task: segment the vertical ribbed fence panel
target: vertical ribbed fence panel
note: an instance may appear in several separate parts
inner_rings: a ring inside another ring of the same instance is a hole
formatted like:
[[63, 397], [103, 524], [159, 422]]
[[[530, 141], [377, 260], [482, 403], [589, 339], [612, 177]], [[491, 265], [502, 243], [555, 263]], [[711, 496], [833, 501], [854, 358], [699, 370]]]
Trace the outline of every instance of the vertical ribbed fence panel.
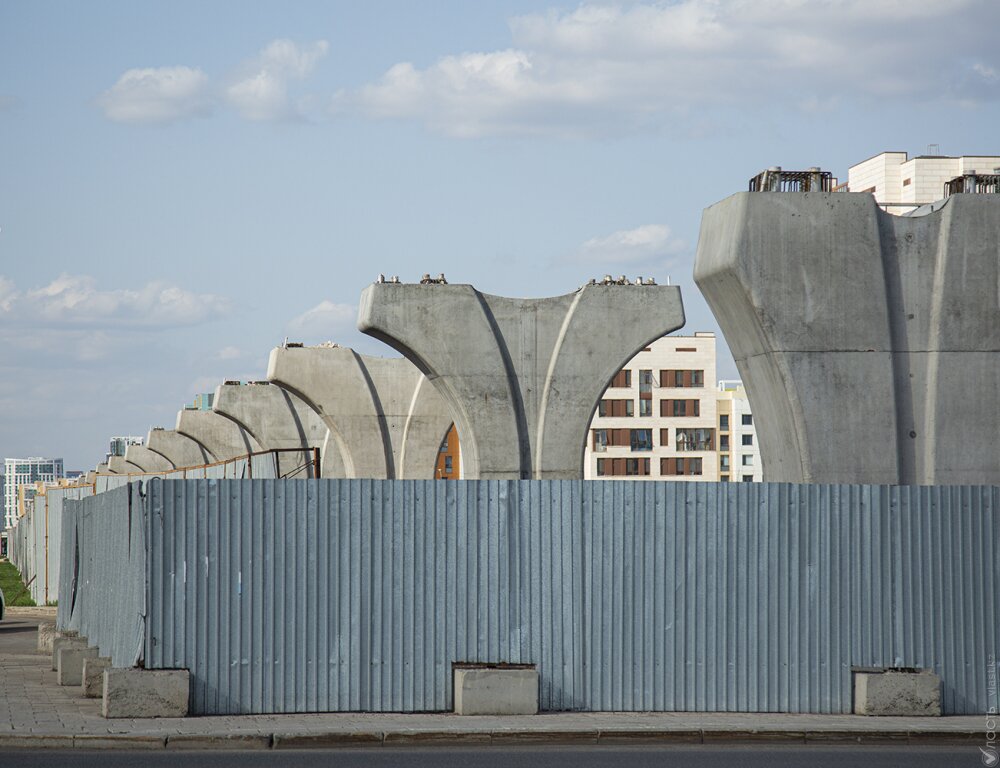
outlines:
[[158, 480], [148, 483], [149, 542], [147, 666], [191, 668], [195, 712], [440, 711], [452, 708], [451, 672], [453, 662], [537, 664], [542, 709], [654, 711], [851, 712], [852, 668], [927, 667], [942, 675], [945, 713], [985, 712], [988, 657], [1000, 651], [1000, 530], [997, 488], [546, 481]]
[[141, 485], [137, 483], [79, 500], [66, 500], [63, 505], [63, 535], [61, 556], [65, 575], [60, 584], [58, 621], [61, 629], [73, 629], [83, 636], [117, 667], [133, 666], [141, 660], [145, 630], [145, 596], [147, 580], [144, 501], [140, 493]]

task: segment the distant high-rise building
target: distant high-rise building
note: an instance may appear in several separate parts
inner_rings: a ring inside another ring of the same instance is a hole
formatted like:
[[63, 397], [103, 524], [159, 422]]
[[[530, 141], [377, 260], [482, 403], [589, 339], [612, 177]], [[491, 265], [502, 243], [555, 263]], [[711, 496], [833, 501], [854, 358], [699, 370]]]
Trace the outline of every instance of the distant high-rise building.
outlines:
[[4, 487], [5, 508], [4, 513], [4, 528], [11, 528], [16, 522], [18, 513], [17, 490], [20, 485], [32, 484], [38, 481], [50, 481], [63, 477], [64, 473], [63, 458], [47, 458], [34, 457], [30, 458], [5, 458]]
[[211, 411], [214, 401], [214, 393], [202, 393], [195, 396], [192, 404], [185, 406], [187, 410]]
[[106, 460], [112, 457], [123, 457], [128, 446], [133, 445], [144, 445], [144, 438], [140, 436], [115, 436], [110, 438], [109, 443], [109, 452], [107, 453]]

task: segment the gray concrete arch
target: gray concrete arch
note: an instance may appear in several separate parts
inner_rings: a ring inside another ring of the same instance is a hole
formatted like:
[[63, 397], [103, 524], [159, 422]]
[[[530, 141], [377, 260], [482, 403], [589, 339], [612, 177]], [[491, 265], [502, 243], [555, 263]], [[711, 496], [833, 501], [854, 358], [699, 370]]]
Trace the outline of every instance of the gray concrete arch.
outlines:
[[185, 409], [178, 412], [175, 429], [177, 433], [194, 441], [218, 461], [224, 461], [264, 450], [260, 444], [241, 424], [211, 411]]
[[204, 446], [192, 439], [173, 430], [159, 428], [150, 430], [147, 436], [146, 446], [149, 450], [162, 456], [178, 468], [197, 467], [213, 463], [217, 460]]
[[416, 367], [404, 358], [386, 358], [364, 355], [343, 347], [281, 347], [271, 351], [267, 377], [269, 381], [298, 396], [318, 414], [331, 432], [323, 458], [323, 477], [407, 479], [433, 479], [440, 445], [453, 420], [447, 404]]
[[[296, 449], [304, 452], [299, 454], [282, 456], [279, 462], [279, 470], [283, 476], [303, 465], [306, 449], [323, 449], [327, 439], [328, 429], [316, 412], [297, 396], [267, 382], [256, 382], [248, 384], [223, 384], [217, 388], [212, 410], [217, 414], [233, 420], [250, 434], [264, 450], [281, 449]], [[303, 476], [313, 477], [313, 470], [310, 466]]]
[[895, 216], [881, 211], [870, 193], [739, 193], [704, 211], [694, 274], [731, 348], [751, 401], [767, 482], [918, 484], [1000, 484], [1000, 464], [994, 438], [1000, 431], [1000, 410], [989, 406], [1000, 386], [1000, 195], [958, 194], [925, 216]]
[[645, 345], [685, 324], [680, 289], [673, 286], [590, 284], [568, 295], [542, 299], [516, 299], [483, 294], [470, 285], [375, 283], [364, 290], [360, 301], [358, 329], [400, 351], [422, 371], [448, 402], [459, 432], [465, 478], [496, 478], [573, 479], [582, 477], [583, 453], [589, 424], [602, 394], [622, 365]]
[[[141, 471], [153, 473], [167, 471], [175, 469], [175, 465], [165, 457], [142, 445], [128, 445], [126, 449], [124, 461], [141, 468]], [[115, 469], [115, 459], [120, 457], [112, 457], [108, 464]]]

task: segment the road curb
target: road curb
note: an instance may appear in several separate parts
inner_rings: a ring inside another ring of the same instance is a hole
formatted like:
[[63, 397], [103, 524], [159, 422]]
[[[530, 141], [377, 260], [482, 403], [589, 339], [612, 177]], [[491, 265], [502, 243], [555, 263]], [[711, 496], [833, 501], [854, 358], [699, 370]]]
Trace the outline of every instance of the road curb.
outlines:
[[817, 745], [824, 743], [943, 745], [972, 745], [985, 742], [986, 733], [977, 731], [831, 730], [725, 730], [718, 729], [638, 730], [634, 729], [610, 730], [582, 729], [576, 730], [497, 730], [461, 731], [404, 729], [391, 731], [337, 731], [318, 733], [148, 735], [144, 734], [0, 734], [0, 751], [45, 749], [66, 750], [225, 750], [238, 751], [280, 749], [294, 750], [378, 747], [501, 747], [547, 745], [597, 745], [610, 746], [674, 744], [718, 746], [754, 743]]

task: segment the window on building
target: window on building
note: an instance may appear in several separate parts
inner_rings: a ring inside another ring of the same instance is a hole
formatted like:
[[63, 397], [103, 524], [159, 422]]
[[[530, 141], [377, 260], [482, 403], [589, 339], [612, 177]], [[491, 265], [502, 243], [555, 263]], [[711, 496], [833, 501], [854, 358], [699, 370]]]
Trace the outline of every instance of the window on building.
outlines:
[[753, 476], [751, 475], [743, 475], [742, 477], [742, 481], [745, 482], [753, 482]]
[[594, 429], [592, 432], [592, 447], [595, 452], [603, 452], [606, 450], [608, 438], [608, 430], [604, 429]]
[[689, 429], [678, 428], [676, 431], [676, 449], [678, 452], [691, 451], [709, 451], [714, 450], [714, 430], [703, 428], [687, 428]]
[[625, 474], [628, 476], [648, 476], [650, 473], [650, 461], [647, 457], [642, 459], [626, 459], [626, 469]]
[[620, 388], [626, 388], [631, 386], [631, 370], [621, 370], [614, 378], [611, 384], [611, 387]]
[[450, 454], [445, 457], [445, 465], [444, 469], [445, 473], [451, 473], [453, 470], [453, 458]]
[[700, 416], [700, 400], [671, 400], [667, 399], [660, 401], [660, 417], [669, 417]]
[[752, 414], [743, 414], [741, 418], [742, 418], [742, 425], [747, 426], [753, 426], [753, 418]]
[[719, 451], [730, 451], [730, 437], [727, 433], [726, 435], [719, 435]]
[[597, 462], [597, 477], [632, 476], [648, 476], [650, 472], [650, 460], [646, 458], [599, 458]]
[[728, 482], [729, 480], [729, 475], [721, 475], [720, 477], [720, 481], [723, 482]]
[[719, 424], [720, 430], [724, 431], [729, 429], [729, 414], [721, 414], [719, 417]]
[[903, 187], [911, 185], [912, 181], [912, 178], [907, 178], [903, 180], [902, 185]]
[[630, 399], [626, 400], [622, 399], [602, 399], [599, 404], [598, 415], [601, 417], [633, 417], [633, 401]]
[[665, 476], [702, 475], [702, 458], [695, 458], [668, 457], [661, 459], [660, 475]]
[[652, 436], [652, 429], [632, 429], [630, 437], [631, 451], [650, 451], [653, 449]]
[[653, 381], [652, 370], [639, 370], [639, 389], [640, 393], [648, 393], [652, 391]]
[[742, 458], [742, 466], [746, 467], [754, 466], [753, 455], [743, 455]]
[[720, 469], [725, 470], [729, 470], [730, 466], [730, 458], [728, 455], [720, 456]]
[[664, 387], [675, 387], [679, 388], [690, 387], [700, 387], [704, 386], [704, 370], [660, 370], [660, 384]]
[[741, 436], [741, 441], [743, 446], [753, 446], [753, 434], [745, 434]]
[[639, 417], [651, 417], [653, 414], [653, 401], [650, 399], [641, 398], [639, 401]]

